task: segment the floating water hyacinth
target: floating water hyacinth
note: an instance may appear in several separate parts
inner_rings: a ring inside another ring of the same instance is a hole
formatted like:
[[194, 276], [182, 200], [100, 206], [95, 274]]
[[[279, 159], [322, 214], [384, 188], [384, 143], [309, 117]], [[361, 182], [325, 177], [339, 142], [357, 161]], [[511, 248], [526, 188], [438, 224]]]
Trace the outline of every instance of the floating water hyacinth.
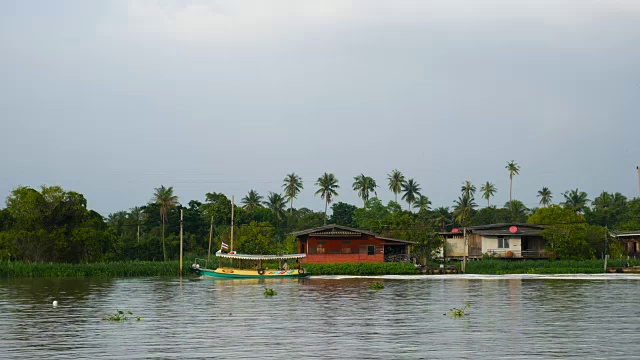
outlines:
[[126, 312], [118, 310], [115, 314], [111, 315], [107, 315], [102, 319], [104, 320], [120, 322], [118, 321], [124, 321], [131, 320], [135, 317], [136, 321], [140, 321], [141, 317], [140, 316], [136, 316], [132, 318], [131, 318], [126, 315], [130, 315], [133, 316], [133, 313], [130, 311]]
[[380, 290], [385, 288], [384, 285], [378, 282], [373, 282], [375, 283], [370, 284], [370, 286], [369, 286], [371, 290]]
[[264, 293], [265, 297], [269, 297], [277, 295], [277, 292], [274, 290], [269, 288], [265, 288], [265, 289]]

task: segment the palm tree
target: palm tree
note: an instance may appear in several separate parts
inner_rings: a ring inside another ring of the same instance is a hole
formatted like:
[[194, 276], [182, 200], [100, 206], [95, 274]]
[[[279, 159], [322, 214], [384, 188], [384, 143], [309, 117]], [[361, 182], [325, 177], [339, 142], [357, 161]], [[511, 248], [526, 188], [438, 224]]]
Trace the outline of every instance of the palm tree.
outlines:
[[461, 190], [464, 196], [468, 198], [473, 198], [476, 191], [476, 187], [468, 180], [464, 182], [461, 188]]
[[145, 215], [141, 208], [136, 206], [130, 209], [129, 217], [137, 227], [137, 241], [139, 244], [140, 240], [140, 226], [144, 220], [144, 215]]
[[627, 203], [627, 197], [618, 192], [617, 192], [612, 195], [612, 200], [613, 206], [619, 206], [617, 207], [625, 206]]
[[497, 189], [494, 184], [487, 181], [486, 183], [481, 186], [480, 190], [483, 194], [482, 197], [487, 200], [487, 207], [491, 206], [489, 200], [491, 196], [494, 196], [497, 191]]
[[410, 179], [402, 185], [402, 190], [404, 193], [402, 199], [408, 202], [409, 207], [407, 208], [410, 210], [413, 202], [417, 199], [417, 197], [421, 195], [420, 192], [421, 189], [418, 183], [414, 179]]
[[284, 187], [285, 195], [290, 203], [290, 215], [292, 215], [293, 207], [293, 199], [297, 198], [297, 196], [301, 191], [303, 189], [303, 185], [302, 178], [294, 173], [291, 173], [286, 176], [283, 181], [284, 183], [282, 186]]
[[388, 176], [389, 183], [388, 184], [390, 190], [394, 193], [395, 197], [395, 201], [397, 204], [397, 195], [402, 191], [402, 187], [405, 183], [406, 182], [405, 177], [399, 170], [395, 169]]
[[269, 209], [270, 209], [276, 221], [277, 222], [281, 221], [284, 217], [286, 205], [286, 199], [281, 194], [277, 193], [270, 192], [266, 201], [262, 203]]
[[594, 210], [603, 210], [612, 206], [613, 204], [613, 196], [604, 190], [602, 193], [593, 200], [592, 205], [594, 206]]
[[468, 221], [472, 211], [477, 205], [472, 197], [470, 198], [462, 194], [458, 199], [454, 201], [455, 205], [453, 214], [457, 223], [462, 226], [468, 226]]
[[318, 178], [316, 184], [320, 188], [316, 191], [315, 195], [321, 194], [321, 198], [325, 200], [324, 225], [326, 225], [327, 215], [326, 216], [328, 204], [331, 202], [333, 197], [338, 196], [336, 189], [339, 189], [338, 181], [332, 173], [330, 174], [325, 172], [322, 176]]
[[361, 175], [354, 177], [354, 182], [352, 186], [354, 190], [358, 191], [358, 196], [362, 199], [364, 203], [363, 207], [366, 206], [366, 202], [369, 198], [370, 191], [377, 195], [375, 189], [377, 186], [376, 181], [372, 178], [361, 174]]
[[263, 196], [259, 195], [255, 190], [251, 189], [247, 195], [241, 200], [241, 203], [244, 204], [244, 208], [248, 210], [252, 210], [258, 207], [262, 207], [262, 202]]
[[545, 207], [546, 207], [551, 204], [552, 198], [552, 193], [548, 187], [543, 187], [542, 189], [538, 191], [538, 195], [536, 196], [540, 197], [540, 201], [539, 204], [544, 206]]
[[566, 191], [563, 195], [566, 200], [561, 204], [564, 206], [572, 209], [577, 213], [582, 213], [585, 209], [590, 200], [586, 197], [588, 196], [586, 192], [580, 191], [576, 188], [575, 190]]
[[510, 203], [512, 200], [512, 184], [513, 176], [519, 174], [520, 167], [518, 165], [515, 161], [516, 160], [511, 160], [513, 161], [508, 162], [505, 168], [507, 169], [509, 173], [510, 185], [510, 194], [509, 192], [510, 198]]
[[515, 199], [511, 201], [504, 204], [504, 209], [510, 209], [512, 213], [512, 220], [515, 222], [520, 222], [525, 221], [529, 214], [530, 214], [531, 210], [526, 207], [522, 201]]
[[168, 209], [175, 207], [178, 203], [178, 197], [173, 194], [173, 187], [169, 187], [165, 188], [162, 184], [160, 188], [155, 188], [154, 196], [151, 201], [156, 203], [160, 205], [160, 214], [162, 222], [162, 239], [163, 253], [164, 261], [167, 261], [167, 256], [165, 244], [165, 224], [166, 222]]
[[445, 231], [445, 227], [451, 220], [451, 214], [448, 207], [439, 207], [435, 209], [434, 210], [434, 220], [436, 225], [440, 227], [441, 231]]
[[413, 206], [414, 208], [418, 209], [418, 213], [425, 211], [430, 209], [431, 202], [428, 197], [424, 195], [420, 195]]

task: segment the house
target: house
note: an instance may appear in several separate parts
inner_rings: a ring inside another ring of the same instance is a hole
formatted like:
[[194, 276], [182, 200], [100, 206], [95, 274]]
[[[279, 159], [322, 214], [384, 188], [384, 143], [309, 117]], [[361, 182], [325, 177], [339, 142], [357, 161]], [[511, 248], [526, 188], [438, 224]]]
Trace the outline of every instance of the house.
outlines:
[[299, 252], [307, 254], [305, 263], [334, 263], [357, 262], [376, 262], [405, 261], [409, 259], [411, 246], [415, 242], [384, 237], [376, 233], [333, 224], [292, 233], [298, 243]]
[[611, 235], [615, 237], [622, 242], [625, 248], [625, 251], [628, 256], [632, 258], [640, 258], [640, 231], [633, 231], [629, 232], [624, 232], [612, 233]]
[[[485, 255], [506, 258], [547, 258], [548, 254], [544, 249], [545, 241], [542, 236], [543, 226], [517, 223], [505, 223], [466, 227], [466, 233], [468, 240], [468, 258], [480, 258]], [[465, 241], [464, 237], [465, 229], [455, 227], [452, 231], [438, 233], [445, 238], [445, 245], [440, 254], [440, 258], [455, 259], [462, 259], [465, 254]]]

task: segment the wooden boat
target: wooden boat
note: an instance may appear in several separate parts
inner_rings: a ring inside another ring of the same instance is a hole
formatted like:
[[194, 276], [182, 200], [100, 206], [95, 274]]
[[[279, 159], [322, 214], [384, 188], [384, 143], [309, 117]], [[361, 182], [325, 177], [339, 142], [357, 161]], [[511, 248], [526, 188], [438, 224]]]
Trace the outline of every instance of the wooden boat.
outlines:
[[624, 267], [608, 267], [607, 270], [608, 273], [640, 273], [640, 266], [636, 266], [628, 267], [630, 266], [626, 266]]
[[[192, 271], [196, 274], [202, 276], [207, 276], [242, 279], [251, 278], [301, 278], [311, 275], [305, 271], [299, 260], [305, 258], [306, 254], [268, 255], [257, 255], [229, 253], [219, 251], [215, 253], [219, 261], [219, 266], [215, 269], [209, 269], [206, 264], [203, 268], [197, 258], [192, 267]], [[291, 268], [287, 270], [281, 269], [267, 269], [262, 266], [262, 261], [267, 261], [271, 262], [275, 261], [279, 261], [298, 260], [297, 268]], [[222, 259], [228, 259], [240, 261], [248, 261], [256, 265], [252, 268], [244, 268], [222, 267]]]

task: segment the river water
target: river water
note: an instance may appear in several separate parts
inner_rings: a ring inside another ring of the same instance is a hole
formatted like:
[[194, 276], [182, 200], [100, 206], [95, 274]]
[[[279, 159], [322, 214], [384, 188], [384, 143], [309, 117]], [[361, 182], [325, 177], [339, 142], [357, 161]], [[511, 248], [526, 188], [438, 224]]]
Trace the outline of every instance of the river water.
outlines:
[[[187, 278], [49, 279], [0, 279], [0, 358], [214, 358], [461, 358], [471, 359], [522, 358], [631, 358], [640, 356], [639, 330], [640, 276], [623, 274], [573, 276], [488, 276], [454, 275], [448, 276], [316, 277], [300, 280], [222, 280]], [[117, 310], [131, 311], [142, 320], [114, 322], [101, 319]], [[471, 305], [460, 318], [449, 316], [450, 308], [464, 308], [467, 302]], [[377, 280], [386, 287], [377, 291], [370, 290], [369, 285]], [[264, 288], [277, 290], [277, 296], [264, 297]], [[52, 307], [54, 299], [60, 304]]]

